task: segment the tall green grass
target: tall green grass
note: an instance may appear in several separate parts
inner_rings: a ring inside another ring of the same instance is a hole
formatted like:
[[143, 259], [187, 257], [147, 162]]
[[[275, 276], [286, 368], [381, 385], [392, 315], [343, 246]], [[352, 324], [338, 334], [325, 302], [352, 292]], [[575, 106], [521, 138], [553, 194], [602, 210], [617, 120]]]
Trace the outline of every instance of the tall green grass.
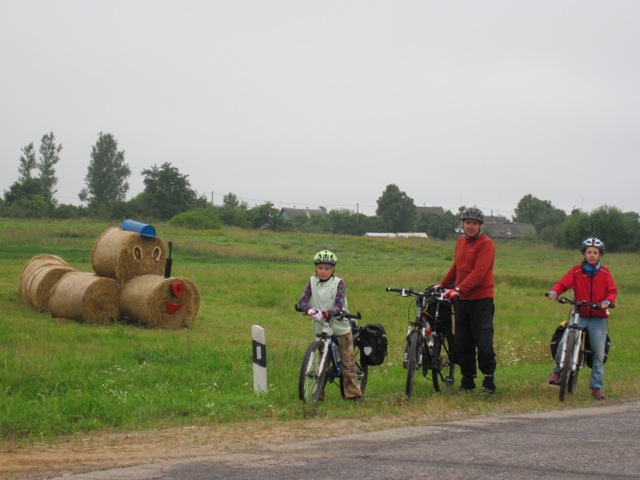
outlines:
[[[479, 414], [564, 408], [592, 403], [588, 388], [588, 370], [581, 374], [577, 393], [560, 405], [556, 389], [545, 385], [552, 366], [548, 343], [555, 326], [567, 316], [567, 309], [542, 297], [544, 292], [579, 259], [579, 254], [534, 243], [497, 243], [495, 343], [498, 359], [497, 396], [437, 394], [425, 378], [418, 376], [413, 398], [407, 401], [403, 394], [406, 375], [401, 363], [406, 323], [412, 308], [408, 301], [384, 291], [386, 286], [422, 288], [441, 279], [452, 262], [453, 242], [415, 239], [382, 239], [331, 235], [278, 233], [227, 228], [214, 231], [190, 231], [156, 223], [160, 238], [173, 241], [173, 275], [187, 277], [196, 283], [201, 293], [200, 313], [192, 326], [172, 332], [121, 323], [97, 327], [54, 318], [27, 307], [17, 293], [20, 271], [32, 256], [43, 253], [58, 254], [78, 270], [91, 271], [90, 251], [98, 236], [113, 224], [95, 221], [0, 221], [0, 372], [0, 438], [4, 441], [41, 441], [72, 433], [145, 429], [184, 425], [253, 421], [281, 422], [313, 416], [324, 418], [352, 417], [366, 422], [380, 417], [418, 423]], [[313, 270], [310, 260], [315, 251], [329, 247], [339, 258], [338, 275], [346, 280], [350, 311], [361, 311], [364, 323], [384, 323], [390, 342], [386, 364], [371, 369], [365, 401], [356, 406], [343, 403], [336, 387], [329, 385], [325, 401], [313, 412], [297, 400], [297, 376], [302, 354], [312, 335], [309, 321], [292, 310]], [[605, 378], [609, 401], [640, 397], [640, 353], [640, 258], [631, 254], [606, 254], [604, 261], [613, 271], [619, 290], [618, 306], [609, 323], [612, 345]], [[255, 323], [266, 329], [269, 392], [264, 396], [253, 393], [251, 327]]]

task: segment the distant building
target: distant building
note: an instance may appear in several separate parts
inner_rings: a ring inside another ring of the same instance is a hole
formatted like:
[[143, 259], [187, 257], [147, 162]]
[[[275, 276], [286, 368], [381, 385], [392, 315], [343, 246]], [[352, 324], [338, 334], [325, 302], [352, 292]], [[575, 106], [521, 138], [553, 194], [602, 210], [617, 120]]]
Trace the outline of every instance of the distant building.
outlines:
[[446, 213], [443, 207], [431, 206], [417, 206], [415, 207], [416, 211], [416, 214], [418, 218], [423, 214], [442, 214]]
[[279, 213], [282, 218], [287, 219], [292, 219], [302, 215], [309, 219], [315, 215], [326, 215], [326, 210], [321, 209], [297, 208], [281, 208]]
[[421, 238], [428, 239], [428, 235], [423, 232], [400, 232], [396, 233], [386, 232], [368, 232], [363, 235], [365, 236], [372, 237], [395, 238]]
[[524, 223], [497, 223], [489, 224], [485, 223], [483, 230], [487, 235], [493, 239], [516, 239], [518, 240], [535, 236], [537, 232], [535, 228], [532, 224]]
[[498, 216], [488, 215], [490, 216], [485, 216], [484, 223], [487, 224], [505, 224], [509, 223], [509, 221], [506, 217], [502, 216]]
[[395, 238], [396, 234], [395, 233], [387, 232], [367, 232], [363, 235], [368, 237], [391, 238]]

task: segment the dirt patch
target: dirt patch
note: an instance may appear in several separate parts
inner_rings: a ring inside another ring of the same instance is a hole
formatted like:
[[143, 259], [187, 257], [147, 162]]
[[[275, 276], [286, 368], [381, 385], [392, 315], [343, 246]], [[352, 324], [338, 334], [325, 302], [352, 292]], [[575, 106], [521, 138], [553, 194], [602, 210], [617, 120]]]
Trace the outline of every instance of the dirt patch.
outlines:
[[0, 478], [7, 480], [36, 479], [40, 480], [67, 474], [79, 473], [111, 468], [124, 467], [206, 455], [212, 453], [228, 451], [240, 451], [256, 445], [289, 443], [306, 439], [318, 439], [417, 424], [415, 418], [379, 418], [374, 420], [334, 419], [329, 421], [317, 419], [282, 422], [271, 421], [251, 424], [175, 428], [142, 432], [108, 433], [64, 438], [53, 444], [37, 444], [28, 446], [3, 444], [0, 448]]

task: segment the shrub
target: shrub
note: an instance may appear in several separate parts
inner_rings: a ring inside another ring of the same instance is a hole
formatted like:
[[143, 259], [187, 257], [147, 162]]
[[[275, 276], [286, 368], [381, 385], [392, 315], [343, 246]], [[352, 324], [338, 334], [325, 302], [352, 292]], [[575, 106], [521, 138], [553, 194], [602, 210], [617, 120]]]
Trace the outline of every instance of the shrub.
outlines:
[[174, 216], [168, 223], [174, 226], [178, 226], [193, 229], [219, 229], [222, 225], [219, 219], [212, 209], [197, 208]]

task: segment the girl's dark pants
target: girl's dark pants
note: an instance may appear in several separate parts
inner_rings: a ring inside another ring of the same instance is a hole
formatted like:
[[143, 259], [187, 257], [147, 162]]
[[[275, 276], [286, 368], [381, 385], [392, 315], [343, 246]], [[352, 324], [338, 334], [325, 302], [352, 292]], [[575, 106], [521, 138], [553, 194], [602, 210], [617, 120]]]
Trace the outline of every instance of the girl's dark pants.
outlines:
[[475, 388], [474, 378], [476, 374], [476, 352], [477, 354], [477, 366], [484, 375], [493, 375], [496, 368], [496, 359], [493, 344], [494, 328], [493, 324], [494, 310], [493, 298], [477, 300], [459, 300], [455, 302], [455, 326], [454, 349], [456, 362], [460, 365], [462, 377], [461, 387], [468, 389]]

